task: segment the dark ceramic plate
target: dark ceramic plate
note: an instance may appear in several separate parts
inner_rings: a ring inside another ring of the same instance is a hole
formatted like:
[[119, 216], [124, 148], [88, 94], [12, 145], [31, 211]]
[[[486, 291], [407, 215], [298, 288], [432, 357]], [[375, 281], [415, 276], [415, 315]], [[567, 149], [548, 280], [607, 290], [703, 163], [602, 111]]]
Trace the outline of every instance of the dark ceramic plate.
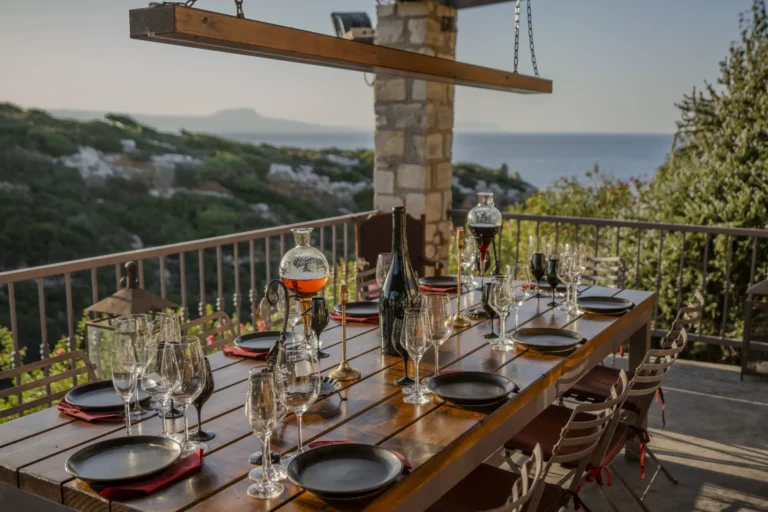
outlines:
[[432, 287], [449, 288], [457, 288], [458, 278], [457, 276], [433, 276], [431, 277], [425, 277], [419, 278], [419, 284]]
[[547, 353], [554, 353], [570, 351], [576, 348], [581, 341], [581, 335], [575, 332], [561, 329], [549, 328], [524, 328], [516, 331], [512, 334], [515, 342], [535, 351]]
[[[371, 301], [363, 301], [359, 302], [351, 302], [347, 303], [346, 312], [349, 315], [357, 317], [369, 317], [379, 315], [379, 303]], [[341, 304], [337, 304], [334, 308], [334, 312], [341, 314], [342, 309]]]
[[319, 447], [305, 452], [291, 461], [287, 469], [288, 476], [292, 482], [306, 490], [327, 498], [357, 498], [383, 489], [395, 481], [403, 469], [403, 463], [395, 453], [380, 447], [366, 444], [339, 444]]
[[630, 300], [615, 297], [605, 296], [588, 296], [577, 298], [577, 304], [580, 309], [586, 312], [592, 313], [613, 314], [623, 313], [635, 306]]
[[[234, 342], [236, 346], [242, 349], [254, 352], [267, 352], [279, 338], [281, 332], [277, 331], [264, 331], [245, 334], [236, 338]], [[292, 333], [288, 332], [286, 335], [286, 342], [292, 342]]]
[[513, 382], [502, 376], [490, 373], [474, 371], [443, 374], [432, 378], [428, 384], [429, 390], [439, 397], [449, 402], [461, 405], [469, 405], [474, 406], [485, 405], [497, 402], [505, 398], [514, 391], [515, 386]]
[[74, 477], [93, 483], [112, 483], [136, 480], [156, 474], [177, 462], [181, 455], [181, 447], [176, 441], [158, 436], [141, 436], [121, 437], [102, 441], [85, 447], [71, 455], [65, 463], [65, 470]]
[[[104, 380], [87, 383], [72, 389], [66, 394], [65, 399], [68, 403], [85, 411], [115, 412], [124, 410], [124, 404], [123, 400], [116, 392], [111, 380]], [[142, 390], [141, 391], [139, 382], [139, 401], [142, 405], [146, 404], [150, 401], [151, 397]], [[136, 404], [135, 394], [131, 400], [131, 404]]]

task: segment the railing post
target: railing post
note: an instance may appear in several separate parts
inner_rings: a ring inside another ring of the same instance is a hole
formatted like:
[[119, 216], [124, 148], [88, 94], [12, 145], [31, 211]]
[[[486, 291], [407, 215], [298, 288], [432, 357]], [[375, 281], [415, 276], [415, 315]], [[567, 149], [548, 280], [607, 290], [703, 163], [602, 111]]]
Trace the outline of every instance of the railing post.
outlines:
[[[92, 303], [95, 304], [98, 300], [99, 295], [98, 290], [98, 283], [97, 268], [93, 267], [95, 268], [91, 268], [91, 279], [92, 299]], [[92, 312], [92, 318], [96, 319], [97, 314]]]
[[141, 259], [139, 259], [138, 262], [139, 283], [139, 287], [143, 289], [145, 288], [144, 269], [144, 261]]
[[181, 303], [182, 301], [181, 322], [186, 322], [189, 318], [187, 292], [186, 270], [185, 261], [185, 255], [184, 251], [179, 253], [180, 271]]
[[[18, 329], [16, 305], [15, 294], [15, 288], [14, 283], [9, 283], [8, 286], [10, 317], [11, 331], [13, 347], [13, 352], [11, 356], [14, 368], [21, 366], [21, 357], [18, 336]], [[22, 404], [22, 394], [20, 391], [17, 395], [18, 404]], [[17, 376], [15, 385], [17, 386], [21, 385], [21, 375]]]
[[729, 297], [731, 292], [731, 273], [732, 255], [733, 237], [729, 235], [727, 243], [727, 254], [725, 275], [726, 279], [724, 286], [724, 296], [723, 315], [721, 329], [721, 339], [725, 338], [728, 316]]
[[116, 287], [116, 291], [120, 289], [121, 273], [121, 271], [120, 264], [115, 264], [115, 269]]
[[520, 258], [519, 260], [520, 250], [520, 237], [521, 235], [520, 230], [521, 224], [519, 219], [517, 219], [516, 225], [517, 229], [516, 240], [516, 264], [520, 264]]
[[333, 279], [333, 294], [334, 306], [337, 302], [337, 276], [338, 272], [337, 263], [337, 234], [336, 223], [332, 227], [332, 257]]
[[[38, 278], [38, 288], [39, 310], [41, 334], [41, 342], [40, 351], [41, 359], [46, 359], [50, 357], [50, 348], [48, 344], [47, 321], [45, 297], [44, 284], [44, 278]], [[50, 396], [51, 392], [50, 383], [46, 383], [46, 396]], [[44, 375], [47, 379], [49, 375], [50, 366], [46, 366], [44, 369]]]
[[659, 242], [658, 261], [657, 266], [656, 285], [655, 290], [657, 297], [654, 307], [654, 312], [653, 316], [654, 322], [654, 326], [658, 315], [658, 306], [659, 302], [658, 297], [660, 290], [661, 281], [662, 277], [661, 275], [663, 252], [663, 246], [664, 234], [663, 230], [659, 230]]
[[[710, 238], [709, 234], [705, 234], [704, 252], [702, 270], [702, 275], [701, 290], [702, 296], [705, 296], [707, 280], [707, 274], [709, 251], [709, 242]], [[702, 325], [704, 313], [703, 311], [699, 318], [698, 333], [702, 335]]]
[[265, 247], [266, 269], [266, 278], [267, 284], [271, 279], [271, 256], [270, 237], [265, 238]]
[[595, 257], [599, 257], [599, 240], [600, 228], [599, 226], [595, 226], [595, 232], [594, 251], [594, 255]]
[[250, 283], [249, 298], [251, 309], [252, 326], [254, 331], [256, 331], [257, 315], [256, 316], [257, 303], [256, 305], [257, 297], [256, 285], [255, 264], [255, 240], [249, 240], [249, 254], [250, 264], [249, 268], [250, 274]]
[[233, 298], [233, 305], [237, 321], [237, 333], [242, 334], [240, 331], [240, 324], [242, 324], [241, 313], [241, 298], [240, 293], [239, 270], [239, 250], [238, 243], [235, 243], [233, 247], [234, 261], [234, 270], [235, 290]]
[[755, 282], [755, 278], [756, 262], [758, 246], [758, 241], [757, 237], [753, 237], [753, 246], [751, 262], [750, 275], [749, 285], [751, 286]]
[[225, 304], [224, 294], [223, 289], [223, 277], [222, 254], [222, 246], [220, 245], [216, 247], [217, 265], [217, 291], [218, 293], [216, 305], [216, 310], [220, 312], [224, 310]]
[[166, 298], [167, 289], [166, 280], [166, 260], [165, 256], [160, 256], [159, 260], [160, 282], [161, 297], [164, 299]]
[[638, 228], [637, 236], [636, 259], [636, 278], [635, 276], [636, 287], [640, 287], [640, 267], [641, 255], [642, 241], [642, 237], [643, 229]]
[[348, 258], [349, 254], [348, 243], [348, 233], [347, 224], [346, 221], [343, 225], [343, 233], [344, 255], [343, 257], [344, 261], [344, 283], [348, 285]]
[[198, 306], [199, 317], [205, 316], [206, 297], [205, 296], [205, 278], [204, 255], [204, 250], [199, 248], [198, 252], [199, 274], [199, 294], [200, 298]]
[[681, 242], [681, 247], [679, 267], [679, 274], [677, 283], [678, 289], [677, 307], [678, 311], [681, 307], [682, 301], [683, 278], [685, 247], [686, 233], [683, 231], [681, 234], [682, 237]]
[[621, 230], [621, 226], [617, 226], [616, 235], [616, 239], [615, 254], [616, 256], [620, 256], [620, 244]]

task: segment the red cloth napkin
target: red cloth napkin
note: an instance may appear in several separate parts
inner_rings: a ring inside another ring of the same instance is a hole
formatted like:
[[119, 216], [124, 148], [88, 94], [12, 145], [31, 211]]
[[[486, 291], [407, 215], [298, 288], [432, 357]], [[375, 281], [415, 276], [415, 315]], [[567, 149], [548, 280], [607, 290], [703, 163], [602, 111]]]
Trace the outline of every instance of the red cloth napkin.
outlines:
[[99, 421], [110, 422], [125, 422], [125, 417], [123, 413], [108, 412], [87, 412], [73, 405], [69, 404], [66, 400], [62, 399], [57, 406], [58, 410], [65, 414], [78, 419], [89, 422]]
[[140, 497], [148, 495], [171, 483], [178, 481], [194, 471], [198, 470], [202, 466], [203, 458], [203, 450], [199, 450], [180, 460], [170, 467], [155, 476], [141, 482], [119, 486], [103, 488], [99, 493], [101, 496], [111, 500], [122, 500]]
[[444, 287], [440, 287], [424, 285], [420, 285], [419, 289], [423, 292], [446, 293], [456, 293], [457, 286]]
[[[379, 324], [379, 315], [372, 316], [368, 317], [364, 317], [354, 316], [347, 314], [346, 318], [348, 322], [362, 323], [375, 324]], [[331, 312], [329, 316], [332, 320], [341, 321], [342, 317], [341, 313]]]
[[[354, 441], [348, 440], [338, 440], [336, 441], [316, 441], [309, 443], [308, 447], [312, 449], [317, 448], [324, 446], [340, 444], [361, 444]], [[404, 465], [404, 472], [409, 472], [413, 469], [411, 465], [408, 461], [403, 454], [393, 450], [390, 450], [400, 458]]]
[[236, 347], [230, 346], [223, 346], [223, 352], [227, 355], [231, 356], [242, 357], [252, 359], [262, 359], [267, 356], [268, 352], [256, 352], [250, 351]]

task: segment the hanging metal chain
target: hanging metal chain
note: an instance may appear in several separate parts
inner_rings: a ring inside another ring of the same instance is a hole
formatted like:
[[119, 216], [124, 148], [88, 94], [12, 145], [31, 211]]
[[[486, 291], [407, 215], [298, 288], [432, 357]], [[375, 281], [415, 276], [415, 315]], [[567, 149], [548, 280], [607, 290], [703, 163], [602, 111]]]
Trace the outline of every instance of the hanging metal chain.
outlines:
[[517, 73], [518, 69], [519, 45], [520, 18], [520, 4], [521, 0], [516, 0], [515, 11], [515, 21], [514, 30], [515, 34], [514, 43], [514, 73]]
[[[243, 9], [243, 0], [234, 0], [235, 6], [236, 6], [237, 16], [239, 18], [245, 18], [244, 12]], [[530, 10], [529, 8], [529, 12], [530, 14]]]
[[531, 0], [527, 0], [527, 10], [528, 24], [529, 42], [534, 73], [538, 79], [539, 75], [535, 53], [534, 45], [533, 30], [532, 21]]

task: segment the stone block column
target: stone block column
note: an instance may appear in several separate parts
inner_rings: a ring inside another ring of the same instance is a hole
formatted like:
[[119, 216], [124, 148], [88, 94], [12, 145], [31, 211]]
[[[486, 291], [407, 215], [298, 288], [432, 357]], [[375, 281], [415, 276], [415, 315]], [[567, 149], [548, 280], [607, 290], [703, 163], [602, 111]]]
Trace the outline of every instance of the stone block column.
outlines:
[[[450, 223], [446, 213], [451, 204], [453, 126], [454, 122], [454, 85], [378, 75], [375, 84], [375, 110], [376, 118], [374, 184], [374, 207], [387, 212], [395, 205], [405, 205], [408, 215], [417, 216], [426, 215], [426, 258], [447, 260]], [[439, 4], [432, 0], [421, 0], [377, 6], [377, 37], [380, 45], [454, 60], [456, 45], [456, 9]]]

